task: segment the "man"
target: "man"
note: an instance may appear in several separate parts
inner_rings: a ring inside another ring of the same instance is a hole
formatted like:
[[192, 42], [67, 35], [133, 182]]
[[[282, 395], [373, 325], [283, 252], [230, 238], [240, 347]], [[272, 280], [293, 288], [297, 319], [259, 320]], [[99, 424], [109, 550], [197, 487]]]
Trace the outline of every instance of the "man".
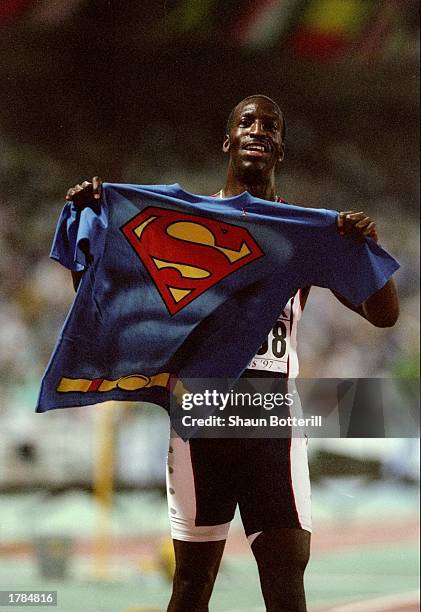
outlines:
[[[186, 442], [175, 437], [170, 444], [167, 477], [169, 511], [176, 561], [173, 591], [168, 610], [172, 612], [208, 611], [208, 605], [224, 548], [230, 522], [238, 502], [246, 533], [258, 565], [263, 596], [269, 612], [302, 612], [306, 610], [303, 577], [309, 556], [311, 523], [310, 512], [310, 494], [305, 441], [301, 439], [270, 439], [220, 440], [192, 439]], [[285, 155], [285, 122], [282, 112], [274, 101], [261, 94], [244, 99], [235, 107], [229, 117], [223, 150], [229, 159], [225, 186], [216, 197], [226, 198], [238, 195], [246, 191], [259, 199], [278, 201], [275, 183], [275, 171]], [[257, 369], [266, 377], [295, 377], [297, 368], [291, 368], [295, 353], [296, 322], [308, 295], [309, 288], [304, 288], [300, 295], [294, 296], [281, 314], [281, 321], [288, 321], [288, 325], [273, 331], [267, 348], [262, 346], [261, 354], [273, 347], [271, 359], [260, 359], [258, 354], [244, 376], [256, 375]], [[394, 284], [391, 279], [378, 291], [358, 307], [354, 307], [341, 296], [337, 295], [340, 301], [376, 326], [385, 327], [393, 325], [398, 318], [398, 302]], [[376, 228], [373, 221], [363, 213], [339, 213], [337, 224], [339, 232], [363, 241], [367, 235], [377, 240]], [[87, 181], [68, 190], [66, 198], [81, 207], [100, 197], [101, 182], [96, 176], [91, 183]], [[74, 283], [77, 288], [81, 273], [73, 273]], [[275, 343], [279, 340], [282, 350], [277, 352]]]

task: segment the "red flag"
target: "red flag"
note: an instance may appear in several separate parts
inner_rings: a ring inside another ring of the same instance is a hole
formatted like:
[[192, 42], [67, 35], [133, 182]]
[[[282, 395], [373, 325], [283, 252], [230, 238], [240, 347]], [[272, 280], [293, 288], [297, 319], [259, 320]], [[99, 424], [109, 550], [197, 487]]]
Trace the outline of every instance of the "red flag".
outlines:
[[360, 35], [369, 17], [373, 7], [364, 0], [313, 0], [305, 10], [302, 20], [293, 33], [291, 40], [293, 50], [300, 57], [323, 61], [337, 57], [345, 52]]

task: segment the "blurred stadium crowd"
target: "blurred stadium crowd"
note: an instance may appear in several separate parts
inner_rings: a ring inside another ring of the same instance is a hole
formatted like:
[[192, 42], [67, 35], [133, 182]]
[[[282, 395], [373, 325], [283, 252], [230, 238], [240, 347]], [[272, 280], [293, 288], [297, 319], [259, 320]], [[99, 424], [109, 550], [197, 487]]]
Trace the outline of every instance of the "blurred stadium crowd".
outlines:
[[[403, 265], [397, 276], [401, 303], [401, 320], [390, 330], [375, 329], [342, 307], [324, 290], [312, 289], [299, 334], [300, 374], [307, 377], [416, 377], [418, 372], [418, 327], [419, 277], [417, 200], [418, 196], [418, 103], [414, 94], [417, 88], [418, 31], [415, 24], [419, 2], [334, 0], [297, 1], [129, 2], [5, 0], [0, 7], [1, 50], [6, 60], [0, 68], [4, 99], [0, 114], [0, 248], [1, 252], [0, 341], [0, 417], [2, 441], [15, 439], [18, 454], [27, 467], [36, 451], [33, 441], [42, 439], [53, 450], [57, 440], [45, 438], [45, 415], [27, 419], [34, 407], [40, 379], [73, 296], [70, 276], [47, 256], [65, 193], [70, 186], [95, 174], [115, 182], [155, 183], [180, 182], [189, 192], [214, 193], [222, 186], [225, 159], [220, 151], [226, 118], [233, 103], [256, 90], [274, 97], [287, 112], [287, 159], [279, 175], [280, 194], [287, 200], [303, 205], [344, 210], [364, 210], [377, 220], [381, 242]], [[50, 427], [70, 423], [82, 463], [90, 464], [92, 457], [86, 420], [96, 418], [80, 409], [48, 416]], [[51, 479], [76, 479], [71, 465], [58, 461], [51, 468]], [[122, 410], [121, 419], [133, 427], [133, 416]], [[147, 440], [148, 424], [138, 434]], [[163, 427], [151, 417], [150, 428]], [[19, 480], [15, 461], [12, 478]], [[0, 464], [6, 447], [0, 444]], [[24, 480], [34, 476], [24, 469]], [[156, 471], [144, 480], [158, 478]]]

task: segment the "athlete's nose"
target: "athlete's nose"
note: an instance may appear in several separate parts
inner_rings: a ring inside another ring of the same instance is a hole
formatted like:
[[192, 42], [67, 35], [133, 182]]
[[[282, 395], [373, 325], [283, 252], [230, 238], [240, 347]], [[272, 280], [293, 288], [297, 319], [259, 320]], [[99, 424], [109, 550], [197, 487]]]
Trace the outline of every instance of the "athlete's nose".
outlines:
[[252, 124], [250, 127], [250, 133], [256, 135], [264, 135], [263, 123], [258, 119], [256, 119]]

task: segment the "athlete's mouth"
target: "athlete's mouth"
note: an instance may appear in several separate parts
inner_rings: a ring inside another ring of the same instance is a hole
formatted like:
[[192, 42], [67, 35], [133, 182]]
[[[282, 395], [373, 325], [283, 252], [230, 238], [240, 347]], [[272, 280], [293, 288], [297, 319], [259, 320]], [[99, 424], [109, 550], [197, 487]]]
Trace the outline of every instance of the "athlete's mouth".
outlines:
[[266, 154], [270, 152], [270, 148], [267, 143], [257, 142], [249, 142], [242, 147], [243, 150], [246, 151], [249, 156], [258, 157], [262, 157]]
[[248, 150], [254, 151], [269, 152], [269, 146], [264, 143], [260, 143], [252, 142], [243, 146], [242, 148]]

